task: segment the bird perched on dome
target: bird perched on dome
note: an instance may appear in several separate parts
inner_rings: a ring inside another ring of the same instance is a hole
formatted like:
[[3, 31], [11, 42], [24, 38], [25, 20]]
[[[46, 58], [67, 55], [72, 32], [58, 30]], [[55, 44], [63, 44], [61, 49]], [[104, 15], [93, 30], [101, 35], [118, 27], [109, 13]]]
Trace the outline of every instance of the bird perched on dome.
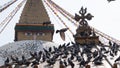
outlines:
[[7, 58], [4, 63], [5, 66], [9, 66], [9, 61], [10, 61], [8, 57]]
[[65, 32], [70, 28], [63, 28], [59, 30], [56, 30], [56, 33], [60, 33], [61, 38], [64, 40], [65, 40], [65, 33], [63, 32]]

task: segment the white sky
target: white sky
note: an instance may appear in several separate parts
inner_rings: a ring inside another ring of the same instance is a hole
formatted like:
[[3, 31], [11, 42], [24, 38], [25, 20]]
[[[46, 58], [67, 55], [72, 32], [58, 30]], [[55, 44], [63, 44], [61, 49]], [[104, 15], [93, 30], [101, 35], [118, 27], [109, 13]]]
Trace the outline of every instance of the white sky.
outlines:
[[[87, 7], [89, 13], [90, 13], [95, 17], [90, 21], [88, 22], [90, 25], [103, 32], [104, 33], [105, 33], [119, 40], [120, 40], [120, 23], [119, 25], [120, 21], [120, 0], [118, 0], [108, 3], [107, 0], [52, 0], [64, 9], [71, 13], [73, 15], [79, 11], [81, 7], [81, 6], [86, 7]], [[13, 42], [14, 38], [14, 29], [15, 23], [18, 23], [21, 12], [21, 11], [23, 7], [21, 9], [12, 20], [7, 27], [0, 35], [0, 46], [8, 43]], [[0, 13], [0, 24], [4, 19], [22, 0], [18, 0], [17, 2], [4, 11]], [[1, 6], [6, 3], [10, 1], [11, 0], [0, 0], [0, 6]], [[58, 20], [55, 20], [55, 17], [51, 15], [50, 14], [50, 18], [53, 23], [58, 22]], [[58, 27], [55, 27], [55, 28], [59, 29], [62, 27], [60, 26], [65, 27], [63, 26], [64, 25], [58, 26], [58, 24], [56, 24], [54, 25]], [[73, 28], [70, 29], [74, 29], [71, 24], [64, 19], [66, 23], [69, 23], [68, 26]], [[59, 35], [55, 35], [53, 41], [58, 40], [58, 36], [57, 38], [55, 37]], [[72, 31], [75, 32], [75, 30]], [[67, 35], [69, 35], [68, 32]]]

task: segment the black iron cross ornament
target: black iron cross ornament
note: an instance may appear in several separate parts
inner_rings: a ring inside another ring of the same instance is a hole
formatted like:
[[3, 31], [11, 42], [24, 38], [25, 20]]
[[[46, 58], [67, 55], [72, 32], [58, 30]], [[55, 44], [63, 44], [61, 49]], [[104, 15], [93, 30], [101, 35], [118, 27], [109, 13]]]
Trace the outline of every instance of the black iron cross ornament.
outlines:
[[87, 8], [84, 9], [83, 6], [79, 12], [80, 16], [77, 14], [75, 14], [75, 18], [73, 18], [77, 21], [79, 21], [79, 24], [82, 25], [88, 25], [87, 19], [88, 20], [90, 20], [94, 17], [89, 13], [87, 13]]

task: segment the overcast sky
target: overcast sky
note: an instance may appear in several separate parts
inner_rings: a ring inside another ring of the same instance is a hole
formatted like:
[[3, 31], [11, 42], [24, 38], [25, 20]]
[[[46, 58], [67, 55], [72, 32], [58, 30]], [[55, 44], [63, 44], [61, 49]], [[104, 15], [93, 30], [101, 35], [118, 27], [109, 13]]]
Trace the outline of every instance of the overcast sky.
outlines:
[[[120, 14], [120, 0], [118, 0], [108, 3], [107, 0], [53, 0], [53, 1], [67, 11], [73, 15], [79, 11], [82, 6], [87, 8], [87, 11], [93, 15], [95, 17], [90, 21], [88, 22], [90, 25], [103, 32], [104, 33], [105, 33], [119, 40], [120, 40], [120, 16], [119, 18]], [[21, 12], [23, 8], [23, 6], [20, 10], [15, 16], [4, 31], [0, 34], [0, 46], [8, 43], [13, 42], [14, 38], [14, 27], [16, 23], [18, 23]], [[22, 0], [18, 0], [17, 2], [4, 11], [0, 13], [0, 24], [7, 16]], [[58, 22], [58, 20], [54, 20], [55, 18], [55, 16], [51, 16], [53, 15], [49, 12], [51, 21], [52, 21], [52, 23]], [[0, 6], [1, 6], [6, 3], [10, 1], [11, 0], [0, 0]], [[59, 29], [65, 26], [62, 25], [60, 26], [57, 25], [59, 24], [55, 24], [55, 26], [59, 26], [56, 28]], [[70, 23], [65, 20], [66, 23], [69, 23], [68, 25], [71, 27], [72, 25]], [[57, 40], [56, 36], [58, 36], [57, 34], [55, 37], [54, 35], [54, 39], [53, 41]], [[74, 27], [70, 28], [73, 29]], [[75, 30], [72, 31], [75, 32]], [[69, 35], [69, 33], [66, 34]], [[49, 11], [48, 9], [47, 11]], [[70, 36], [71, 38], [71, 35]]]

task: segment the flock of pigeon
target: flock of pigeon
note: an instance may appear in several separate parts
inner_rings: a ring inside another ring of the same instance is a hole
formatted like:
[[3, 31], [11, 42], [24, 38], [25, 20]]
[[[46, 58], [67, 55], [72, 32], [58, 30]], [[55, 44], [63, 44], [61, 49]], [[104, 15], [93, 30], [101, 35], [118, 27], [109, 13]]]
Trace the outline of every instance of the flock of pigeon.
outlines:
[[111, 61], [115, 56], [119, 56], [114, 60], [114, 63], [116, 63], [120, 62], [120, 46], [115, 43], [109, 42], [109, 46], [105, 45], [102, 44], [102, 43], [98, 45], [97, 46], [93, 44], [89, 45], [81, 45], [76, 43], [70, 42], [72, 43], [62, 44], [58, 46], [59, 47], [54, 46], [47, 48], [42, 48], [44, 49], [37, 52], [33, 52], [31, 51], [29, 52], [30, 56], [31, 57], [27, 58], [23, 55], [20, 57], [22, 57], [21, 59], [17, 57], [13, 57], [12, 54], [9, 58], [8, 56], [4, 62], [4, 66], [0, 67], [1, 68], [3, 67], [4, 68], [14, 65], [14, 68], [20, 68], [20, 66], [24, 66], [24, 68], [26, 68], [30, 66], [34, 68], [38, 68], [38, 64], [39, 65], [43, 63], [47, 63], [46, 64], [43, 68], [53, 68], [56, 63], [59, 62], [59, 67], [62, 68], [66, 68], [68, 67], [75, 68], [76, 65], [80, 66], [78, 67], [80, 68], [84, 67], [90, 63], [94, 64], [96, 66], [102, 65], [104, 64], [103, 60], [106, 60], [103, 58], [108, 58], [109, 55], [111, 57]]

